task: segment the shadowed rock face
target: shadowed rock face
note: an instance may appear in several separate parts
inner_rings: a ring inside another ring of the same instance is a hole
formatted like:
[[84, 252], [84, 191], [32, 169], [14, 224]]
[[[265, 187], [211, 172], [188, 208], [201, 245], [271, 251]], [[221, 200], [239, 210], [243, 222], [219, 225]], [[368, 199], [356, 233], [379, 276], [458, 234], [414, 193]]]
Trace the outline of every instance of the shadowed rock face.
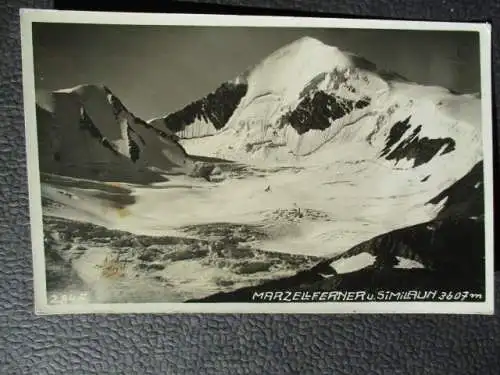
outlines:
[[[126, 128], [129, 136], [129, 150], [131, 157], [130, 159], [120, 154], [104, 136], [89, 116], [82, 106], [79, 128], [87, 133], [113, 154], [116, 159], [115, 164], [129, 171], [121, 177], [126, 182], [141, 182], [146, 183], [163, 181], [165, 179], [153, 171], [142, 169], [138, 170], [132, 167], [132, 163], [134, 163], [138, 160], [140, 153], [140, 149], [138, 145], [130, 136], [133, 131], [131, 127]], [[113, 177], [113, 171], [97, 165], [90, 169], [88, 175], [79, 175], [82, 173], [81, 168], [75, 177], [88, 177], [97, 180], [106, 180]], [[61, 157], [56, 152], [55, 158], [56, 160]], [[71, 174], [67, 172], [65, 174]]]
[[484, 248], [484, 223], [480, 220], [465, 218], [449, 218], [442, 220], [436, 220], [426, 223], [390, 232], [382, 235], [356, 246], [344, 254], [341, 258], [348, 258], [364, 252], [372, 254], [377, 258], [374, 267], [384, 271], [399, 263], [395, 257], [400, 257], [417, 261], [424, 265], [425, 269], [443, 274], [467, 277], [472, 271], [481, 276], [480, 269], [484, 261], [473, 249], [480, 251]]
[[[110, 104], [111, 104], [115, 118], [119, 118], [120, 113], [126, 112], [131, 113], [125, 106], [118, 97], [114, 95], [108, 87], [103, 87], [108, 96]], [[176, 141], [179, 139], [178, 137], [173, 134], [165, 132], [152, 126], [145, 121], [131, 114], [135, 122], [146, 128], [155, 132], [158, 136]], [[130, 131], [134, 131], [129, 126]]]
[[224, 83], [213, 92], [209, 94], [205, 97], [188, 105], [179, 111], [168, 115], [163, 120], [165, 127], [171, 131], [176, 133], [183, 130], [197, 120], [203, 121], [213, 124], [214, 128], [218, 130], [224, 127], [243, 97], [246, 93], [248, 88], [247, 84], [242, 84]]
[[182, 173], [197, 177], [207, 178], [211, 167], [204, 165], [200, 176], [193, 169], [193, 164], [200, 164], [191, 159], [174, 134], [167, 130], [163, 131], [134, 116], [114, 94], [106, 86], [83, 85], [68, 91], [59, 91], [51, 93], [54, 103], [50, 112], [37, 104], [37, 130], [40, 168], [42, 172], [101, 181], [113, 181], [130, 182], [142, 184], [165, 181], [167, 172]]
[[[323, 260], [315, 266], [290, 277], [269, 281], [257, 286], [209, 296], [196, 302], [243, 302], [252, 300], [253, 293], [284, 290], [291, 291], [367, 291], [376, 292], [382, 290], [397, 291], [420, 290], [444, 290], [452, 292], [466, 291], [484, 294], [485, 287], [484, 280], [485, 270], [484, 265], [485, 249], [483, 212], [484, 208], [482, 185], [477, 185], [483, 178], [481, 161], [465, 176], [429, 202], [434, 204], [448, 196], [448, 202], [434, 220], [383, 234], [355, 246], [341, 255]], [[368, 253], [376, 257], [374, 264], [363, 269], [349, 273], [337, 274], [330, 264], [342, 259], [347, 259], [363, 253]], [[395, 268], [399, 262], [398, 257], [417, 261], [425, 267], [420, 269], [409, 269]]]
[[129, 142], [128, 146], [129, 146], [130, 157], [132, 161], [134, 163], [139, 159], [141, 151], [137, 143], [132, 139], [131, 134], [132, 133], [131, 128], [127, 129], [128, 134], [128, 138]]
[[430, 204], [437, 204], [447, 197], [443, 208], [436, 217], [442, 219], [452, 216], [460, 216], [479, 217], [484, 215], [484, 197], [483, 174], [483, 161], [480, 161], [472, 168], [470, 172], [463, 177], [458, 181], [429, 201]]
[[113, 153], [118, 156], [119, 154], [113, 147], [107, 139], [103, 136], [101, 132], [93, 122], [91, 118], [88, 115], [86, 110], [82, 106], [81, 110], [81, 114], [79, 128], [87, 132], [94, 138], [99, 141], [102, 145]]
[[482, 252], [484, 248], [484, 221], [483, 161], [476, 164], [468, 173], [428, 202], [430, 204], [437, 204], [446, 198], [446, 203], [433, 221], [397, 230], [381, 235], [354, 247], [339, 257], [348, 258], [363, 252], [367, 252], [377, 256], [376, 266], [387, 269], [392, 263], [397, 264], [396, 256], [418, 261], [428, 270], [457, 274], [466, 277], [474, 269], [481, 278], [484, 261]]
[[54, 161], [59, 162], [61, 161], [61, 155], [59, 151], [55, 150], [54, 143], [56, 129], [55, 119], [52, 113], [36, 104], [37, 137], [39, 152], [39, 163], [42, 170], [46, 163], [50, 163]]
[[317, 91], [311, 96], [307, 96], [301, 100], [298, 106], [292, 111], [284, 115], [281, 121], [282, 124], [290, 124], [296, 130], [298, 134], [303, 134], [311, 130], [325, 130], [331, 126], [331, 122], [343, 117], [355, 109], [360, 109], [370, 105], [370, 99], [363, 99], [358, 101], [354, 101], [328, 94], [323, 91]]
[[[413, 167], [417, 167], [428, 162], [442, 150], [440, 154], [443, 155], [455, 150], [455, 141], [450, 137], [445, 138], [431, 139], [427, 137], [418, 137], [422, 129], [422, 124], [415, 128], [409, 136], [401, 140], [406, 131], [411, 127], [410, 123], [411, 115], [403, 121], [395, 123], [390, 132], [386, 140], [386, 144], [381, 154], [387, 160], [394, 160], [398, 162], [403, 159], [413, 160]], [[400, 141], [398, 146], [391, 151], [391, 148]]]
[[383, 157], [388, 154], [393, 146], [399, 141], [400, 141], [405, 132], [411, 127], [410, 121], [411, 117], [407, 117], [405, 120], [396, 122], [391, 128], [387, 137], [385, 146], [382, 152]]
[[[314, 267], [290, 277], [266, 282], [256, 287], [250, 287], [226, 293], [221, 293], [207, 297], [195, 302], [243, 302], [251, 300], [253, 293], [272, 291], [357, 291], [362, 290], [375, 292], [382, 289], [399, 291], [410, 290], [426, 290], [469, 291], [475, 293], [484, 293], [484, 222], [468, 219], [448, 219], [419, 225], [385, 234], [356, 246], [345, 254], [345, 258], [366, 252], [373, 254], [377, 259], [374, 265], [350, 273], [338, 274], [330, 266], [331, 262], [340, 259], [327, 259]], [[396, 256], [421, 260], [427, 268], [421, 269], [405, 269], [393, 268], [398, 263]], [[324, 273], [331, 276], [325, 277]]]

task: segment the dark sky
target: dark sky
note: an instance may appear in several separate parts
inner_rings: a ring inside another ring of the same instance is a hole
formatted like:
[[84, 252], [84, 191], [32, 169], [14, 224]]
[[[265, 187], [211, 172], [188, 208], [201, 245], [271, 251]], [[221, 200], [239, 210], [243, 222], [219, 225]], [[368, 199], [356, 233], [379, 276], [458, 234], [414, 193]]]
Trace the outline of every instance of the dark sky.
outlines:
[[480, 92], [479, 34], [473, 32], [415, 31], [339, 29], [241, 28], [212, 27], [148, 26], [73, 24], [48, 24], [33, 24], [34, 55], [36, 88], [51, 90], [69, 87], [84, 83], [106, 84], [124, 103], [137, 116], [147, 119], [174, 111], [212, 91], [222, 82], [232, 78], [282, 46], [304, 36], [315, 37], [328, 44], [359, 54], [375, 63], [381, 68], [394, 71], [416, 82], [443, 86], [461, 92]]

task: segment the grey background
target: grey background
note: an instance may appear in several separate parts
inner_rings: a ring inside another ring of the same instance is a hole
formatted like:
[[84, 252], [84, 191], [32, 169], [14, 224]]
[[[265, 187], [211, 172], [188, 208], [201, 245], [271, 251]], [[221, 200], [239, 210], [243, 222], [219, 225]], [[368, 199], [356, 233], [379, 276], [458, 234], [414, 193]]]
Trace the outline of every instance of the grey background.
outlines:
[[[18, 7], [51, 7], [48, 1], [15, 1], [1, 0], [0, 5], [0, 86], [0, 196], [2, 213], [0, 217], [0, 374], [292, 374], [481, 374], [500, 374], [500, 322], [498, 314], [494, 317], [454, 316], [360, 316], [276, 315], [238, 316], [234, 315], [114, 316], [69, 316], [37, 317], [33, 315], [31, 257], [28, 216], [28, 197], [26, 180]], [[337, 12], [348, 14], [405, 18], [450, 20], [493, 19], [494, 31], [495, 87], [498, 88], [498, 27], [500, 20], [500, 5], [495, 1], [440, 1], [425, 9], [420, 0], [367, 0], [361, 1], [337, 0], [334, 4], [326, 0], [282, 0], [238, 1], [224, 0], [225, 4], [253, 4], [263, 6]], [[500, 288], [500, 280], [497, 275], [496, 287]]]
[[215, 90], [222, 82], [232, 79], [285, 45], [304, 36], [314, 37], [328, 44], [359, 55], [373, 62], [381, 69], [395, 72], [417, 83], [442, 86], [459, 92], [470, 93], [480, 92], [479, 34], [475, 32], [458, 32], [403, 30], [322, 29], [223, 27], [169, 27], [153, 26], [37, 23], [33, 25], [35, 83], [37, 90], [55, 90], [87, 83], [103, 84], [109, 87], [133, 113], [144, 119], [150, 119], [175, 111]]

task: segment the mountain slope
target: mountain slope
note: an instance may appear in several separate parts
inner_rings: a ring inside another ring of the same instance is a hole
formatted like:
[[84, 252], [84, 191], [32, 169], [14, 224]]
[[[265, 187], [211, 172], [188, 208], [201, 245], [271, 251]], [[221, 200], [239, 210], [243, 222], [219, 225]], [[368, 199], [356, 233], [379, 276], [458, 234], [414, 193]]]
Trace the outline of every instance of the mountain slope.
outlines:
[[[280, 49], [246, 72], [222, 85], [219, 89], [182, 110], [150, 122], [160, 129], [169, 129], [177, 134], [188, 151], [201, 149], [212, 156], [243, 161], [268, 162], [287, 162], [312, 158], [316, 161], [331, 162], [345, 157], [346, 152], [381, 162], [395, 168], [414, 168], [442, 159], [443, 164], [460, 163], [466, 166], [457, 173], [462, 174], [481, 159], [480, 98], [470, 95], [457, 95], [443, 88], [422, 86], [407, 81], [395, 73], [379, 71], [375, 65], [363, 58], [327, 45], [312, 38], [304, 37]], [[208, 139], [199, 139], [210, 134]]]
[[[193, 299], [207, 301], [249, 301], [253, 293], [279, 289], [304, 291], [415, 290], [443, 289], [484, 293], [484, 208], [480, 97], [454, 94], [443, 88], [423, 86], [409, 82], [396, 73], [379, 71], [375, 65], [364, 59], [307, 37], [285, 46], [212, 93], [167, 116], [146, 122], [134, 116], [106, 86], [86, 85], [37, 96], [37, 118], [45, 227], [51, 287], [55, 288], [61, 273], [75, 268], [77, 275], [63, 282], [70, 284], [80, 282], [101, 294], [102, 300], [129, 302], [128, 297], [150, 302], [169, 302]], [[109, 263], [120, 266], [121, 275], [107, 275]], [[164, 183], [149, 187], [142, 184], [167, 179]], [[141, 184], [110, 184], [109, 180]], [[209, 181], [184, 176], [203, 176]]]
[[467, 292], [470, 299], [473, 294], [484, 296], [485, 286], [484, 271], [485, 244], [484, 229], [484, 200], [482, 163], [478, 163], [464, 176], [430, 202], [446, 198], [447, 202], [434, 220], [385, 233], [357, 245], [340, 255], [325, 259], [309, 269], [301, 271], [292, 276], [268, 281], [255, 286], [238, 289], [231, 292], [215, 294], [194, 302], [241, 302], [250, 301], [254, 293], [261, 293], [284, 290], [314, 293], [320, 291], [332, 292], [337, 291], [347, 292], [368, 291], [373, 292], [388, 291], [401, 292], [414, 290], [423, 291], [436, 290], [457, 293]]
[[39, 95], [37, 102], [37, 118], [40, 167], [42, 172], [99, 180], [125, 181], [144, 183], [165, 180], [165, 174], [170, 172], [195, 173], [200, 169], [196, 161], [189, 156], [171, 132], [156, 129], [132, 114], [106, 86], [82, 85], [74, 88]]
[[191, 103], [179, 111], [160, 118], [150, 120], [148, 123], [152, 126], [158, 129], [167, 129], [175, 133], [182, 138], [192, 138], [209, 136], [214, 134], [224, 127], [247, 90], [247, 85], [243, 83], [239, 83], [225, 82], [213, 92], [207, 95], [206, 97]]

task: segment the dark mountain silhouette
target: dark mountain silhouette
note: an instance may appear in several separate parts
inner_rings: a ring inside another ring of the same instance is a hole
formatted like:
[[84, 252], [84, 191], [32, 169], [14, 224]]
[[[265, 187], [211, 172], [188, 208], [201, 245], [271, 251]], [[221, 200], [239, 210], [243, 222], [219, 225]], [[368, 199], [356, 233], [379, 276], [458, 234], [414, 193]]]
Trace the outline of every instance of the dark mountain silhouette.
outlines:
[[443, 208], [436, 217], [439, 219], [456, 216], [465, 217], [481, 217], [484, 213], [484, 204], [483, 171], [484, 165], [482, 160], [472, 168], [470, 172], [463, 177], [458, 181], [429, 201], [430, 204], [437, 204], [445, 198], [447, 198]]
[[148, 123], [140, 118], [131, 113], [119, 98], [106, 86], [104, 86], [104, 89], [107, 94], [115, 116], [117, 119], [121, 113], [129, 113], [133, 118], [135, 122], [148, 129], [154, 132], [159, 136], [163, 138], [170, 139], [174, 141], [178, 141], [179, 137], [173, 133], [168, 131], [164, 131], [153, 126]]
[[[214, 129], [218, 130], [224, 127], [243, 97], [247, 91], [247, 85], [243, 83], [237, 83], [225, 82], [213, 92], [203, 98], [191, 103], [182, 109], [166, 116], [152, 121], [156, 128], [161, 128], [161, 126], [175, 133], [181, 132], [188, 126], [192, 125], [197, 119], [213, 125]], [[204, 136], [204, 133], [199, 136]]]

